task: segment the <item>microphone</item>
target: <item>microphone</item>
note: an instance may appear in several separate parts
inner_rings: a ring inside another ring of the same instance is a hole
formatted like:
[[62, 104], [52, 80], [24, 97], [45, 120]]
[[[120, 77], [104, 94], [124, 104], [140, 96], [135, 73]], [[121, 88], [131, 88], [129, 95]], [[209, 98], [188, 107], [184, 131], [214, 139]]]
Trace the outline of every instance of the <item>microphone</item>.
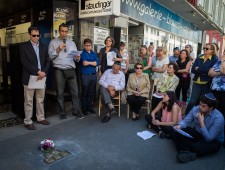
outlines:
[[[63, 43], [66, 44], [66, 39], [63, 39]], [[67, 51], [65, 47], [64, 50], [65, 53]]]

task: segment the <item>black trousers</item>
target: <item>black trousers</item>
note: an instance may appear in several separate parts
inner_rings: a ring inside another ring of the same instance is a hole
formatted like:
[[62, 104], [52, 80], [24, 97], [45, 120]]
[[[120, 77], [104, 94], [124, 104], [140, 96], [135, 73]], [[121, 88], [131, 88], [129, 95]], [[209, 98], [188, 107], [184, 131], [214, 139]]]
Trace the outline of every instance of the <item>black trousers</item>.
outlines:
[[137, 114], [138, 114], [142, 106], [145, 102], [147, 99], [146, 97], [132, 95], [128, 95], [127, 98], [127, 102], [129, 103], [130, 109], [131, 111], [136, 113]]
[[218, 140], [214, 140], [210, 142], [205, 141], [201, 134], [197, 132], [194, 128], [189, 127], [182, 130], [190, 134], [193, 138], [186, 137], [183, 135], [177, 132], [173, 131], [173, 134], [172, 132], [171, 136], [177, 148], [178, 152], [181, 151], [190, 151], [196, 153], [197, 153], [198, 156], [201, 156], [217, 152], [220, 148], [221, 144]]
[[190, 85], [190, 77], [186, 77], [188, 78], [180, 78], [179, 83], [175, 91], [177, 99], [180, 100], [180, 92], [182, 89], [182, 101], [186, 102], [187, 100], [187, 93], [189, 89]]
[[[152, 126], [150, 127], [158, 133], [161, 131], [162, 131], [167, 134], [171, 134], [173, 131], [173, 127], [171, 126], [158, 126], [153, 124], [152, 121], [152, 116], [150, 115], [146, 115], [145, 118], [148, 124]], [[160, 121], [161, 121], [161, 116], [157, 116], [156, 119]]]
[[152, 98], [152, 107], [151, 111], [153, 111], [162, 100], [164, 98], [158, 98], [154, 96]]

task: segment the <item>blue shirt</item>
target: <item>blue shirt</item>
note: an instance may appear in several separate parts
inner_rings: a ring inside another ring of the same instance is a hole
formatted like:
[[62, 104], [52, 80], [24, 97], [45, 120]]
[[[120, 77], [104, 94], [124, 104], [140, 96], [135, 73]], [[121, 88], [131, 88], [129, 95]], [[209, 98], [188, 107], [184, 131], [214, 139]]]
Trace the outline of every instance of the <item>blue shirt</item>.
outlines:
[[216, 109], [212, 110], [209, 114], [205, 116], [204, 121], [205, 126], [202, 129], [199, 122], [196, 116], [198, 112], [200, 112], [199, 106], [195, 106], [183, 120], [178, 123], [181, 127], [181, 128], [185, 128], [188, 126], [189, 126], [194, 123], [195, 130], [200, 133], [205, 140], [205, 141], [209, 142], [215, 140], [217, 140], [221, 142], [222, 144], [224, 141], [224, 118], [221, 112], [220, 112]]
[[169, 58], [169, 62], [173, 62], [176, 63], [178, 59], [178, 57], [174, 56], [170, 56]]
[[33, 47], [36, 54], [37, 59], [38, 63], [38, 67], [40, 71], [41, 69], [40, 59], [39, 52], [39, 41], [36, 46], [31, 40], [31, 43]]
[[[86, 75], [95, 74], [96, 74], [96, 67], [98, 64], [99, 66], [99, 60], [96, 53], [91, 50], [89, 54], [86, 50], [83, 50], [83, 51], [80, 56], [81, 56], [80, 62], [81, 62], [81, 66], [82, 74]], [[95, 62], [96, 62], [96, 66], [90, 65], [86, 66], [85, 67], [82, 63], [84, 62], [82, 61]]]

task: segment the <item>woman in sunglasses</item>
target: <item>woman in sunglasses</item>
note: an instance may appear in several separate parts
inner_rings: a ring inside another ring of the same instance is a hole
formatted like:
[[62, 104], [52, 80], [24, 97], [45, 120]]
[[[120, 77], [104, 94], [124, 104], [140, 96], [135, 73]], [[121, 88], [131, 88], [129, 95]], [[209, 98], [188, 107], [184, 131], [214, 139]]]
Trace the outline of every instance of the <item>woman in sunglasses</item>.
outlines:
[[[147, 123], [147, 128], [155, 130], [159, 135], [161, 138], [168, 137], [171, 132], [173, 131], [173, 127], [172, 126], [176, 125], [178, 122], [182, 120], [182, 115], [181, 110], [177, 103], [176, 102], [176, 96], [174, 92], [172, 91], [166, 91], [164, 94], [163, 99], [151, 113], [151, 115], [146, 115], [145, 118], [148, 124]], [[161, 117], [158, 115], [157, 114], [162, 108], [162, 115]]]
[[127, 85], [127, 93], [128, 91], [127, 100], [129, 105], [132, 112], [132, 120], [134, 121], [139, 119], [140, 117], [139, 112], [141, 107], [149, 97], [150, 86], [149, 75], [145, 73], [143, 73], [143, 69], [144, 67], [142, 63], [137, 63], [134, 65], [135, 73], [130, 73]]
[[203, 94], [209, 93], [210, 91], [211, 79], [208, 75], [209, 70], [210, 70], [218, 60], [218, 58], [216, 54], [216, 50], [214, 45], [210, 44], [206, 44], [203, 49], [204, 53], [199, 55], [196, 59], [192, 67], [191, 72], [195, 74], [194, 78], [193, 79], [193, 83], [192, 90], [191, 99], [187, 106], [185, 113], [187, 115], [191, 110], [197, 103], [199, 99], [199, 97]]

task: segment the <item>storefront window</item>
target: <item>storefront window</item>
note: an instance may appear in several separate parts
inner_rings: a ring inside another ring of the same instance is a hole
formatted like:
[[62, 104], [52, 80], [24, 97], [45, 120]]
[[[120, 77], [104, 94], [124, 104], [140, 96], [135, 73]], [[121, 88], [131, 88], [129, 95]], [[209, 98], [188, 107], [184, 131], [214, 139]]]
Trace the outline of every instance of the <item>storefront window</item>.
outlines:
[[72, 40], [74, 39], [74, 10], [75, 9], [64, 6], [54, 6], [53, 9], [53, 37], [56, 38], [59, 36], [58, 29], [60, 24], [65, 23], [68, 25], [68, 36], [66, 36]]

